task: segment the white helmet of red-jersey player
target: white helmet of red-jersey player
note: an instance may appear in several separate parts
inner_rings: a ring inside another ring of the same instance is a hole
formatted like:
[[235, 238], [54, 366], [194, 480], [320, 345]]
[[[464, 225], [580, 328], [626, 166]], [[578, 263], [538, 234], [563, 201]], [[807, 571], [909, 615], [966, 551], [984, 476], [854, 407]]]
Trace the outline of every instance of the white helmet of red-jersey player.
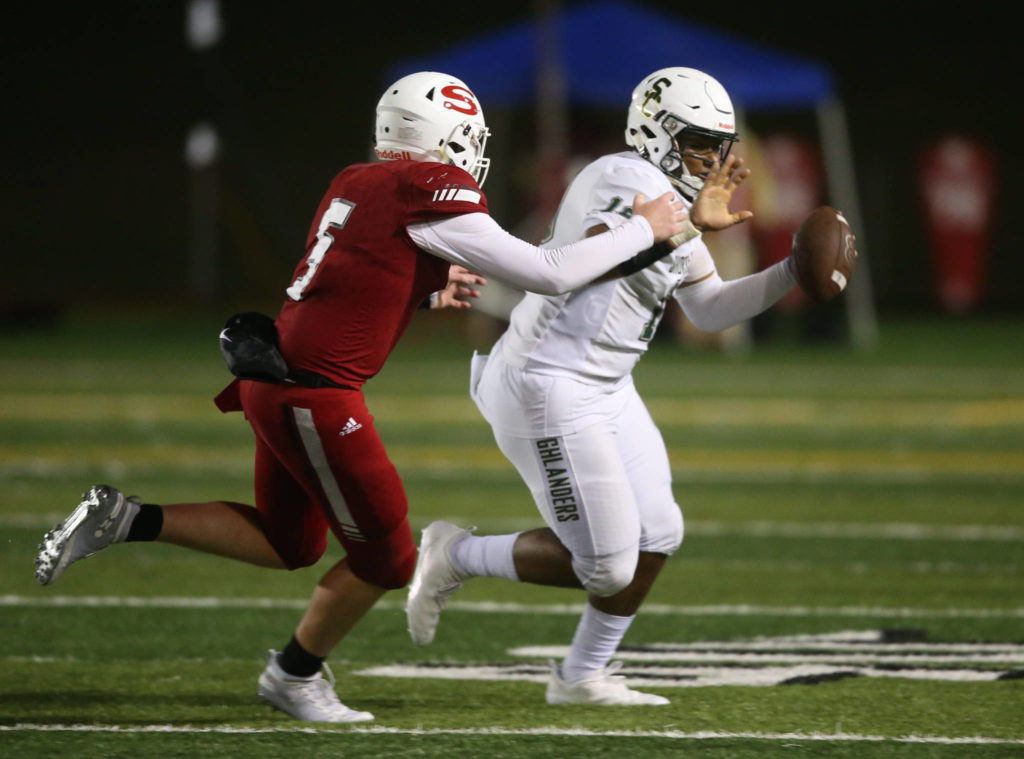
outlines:
[[382, 160], [405, 159], [421, 161], [435, 161], [460, 167], [472, 175], [480, 186], [484, 183], [490, 162], [484, 155], [486, 140], [489, 134], [479, 102], [461, 79], [438, 72], [418, 72], [404, 77], [388, 87], [378, 103], [376, 111], [375, 154]]
[[671, 67], [658, 70], [643, 79], [633, 91], [627, 117], [626, 143], [665, 173], [687, 198], [692, 200], [703, 185], [703, 180], [691, 174], [682, 160], [686, 136], [696, 134], [718, 140], [719, 160], [724, 161], [737, 137], [735, 129], [735, 116], [730, 97], [722, 85], [710, 75], [695, 69], [683, 67]]

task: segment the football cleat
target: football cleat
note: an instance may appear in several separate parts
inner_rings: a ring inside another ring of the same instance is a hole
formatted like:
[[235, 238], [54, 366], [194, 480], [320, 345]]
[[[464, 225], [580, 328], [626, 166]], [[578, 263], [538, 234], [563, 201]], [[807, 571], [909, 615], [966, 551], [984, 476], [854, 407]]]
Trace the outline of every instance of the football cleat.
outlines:
[[124, 541], [141, 504], [137, 497], [125, 497], [121, 491], [106, 485], [96, 485], [82, 496], [82, 500], [69, 516], [45, 534], [40, 544], [35, 562], [35, 576], [40, 584], [47, 585], [59, 578], [69, 565], [78, 560], [92, 555], [112, 544]]
[[665, 705], [670, 703], [668, 699], [660, 696], [630, 689], [626, 684], [623, 676], [614, 674], [622, 667], [622, 662], [614, 662], [593, 674], [577, 681], [567, 682], [562, 679], [558, 664], [550, 660], [551, 675], [546, 691], [546, 700], [548, 704], [556, 705], [567, 704], [583, 704], [613, 706]]
[[350, 709], [340, 701], [335, 691], [335, 679], [327, 664], [322, 665], [329, 678], [319, 672], [309, 678], [291, 678], [277, 664], [277, 652], [271, 648], [266, 666], [258, 681], [258, 693], [260, 698], [274, 708], [299, 720], [332, 723], [352, 723], [372, 721], [375, 717], [372, 713]]
[[472, 529], [465, 529], [444, 521], [435, 521], [423, 530], [416, 567], [409, 589], [406, 611], [409, 632], [414, 644], [424, 646], [430, 644], [434, 638], [441, 611], [452, 594], [460, 588], [466, 576], [457, 571], [452, 563], [449, 551], [454, 543], [471, 533]]

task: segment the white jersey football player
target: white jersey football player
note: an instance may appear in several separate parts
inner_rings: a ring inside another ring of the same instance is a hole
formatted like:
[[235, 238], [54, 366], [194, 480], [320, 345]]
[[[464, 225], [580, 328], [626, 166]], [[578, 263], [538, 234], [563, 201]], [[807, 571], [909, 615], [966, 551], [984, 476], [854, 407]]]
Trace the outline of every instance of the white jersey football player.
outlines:
[[447, 522], [435, 522], [425, 528], [407, 605], [410, 635], [421, 646], [432, 641], [444, 602], [470, 576], [493, 576], [533, 583], [586, 589], [589, 598], [566, 659], [553, 665], [545, 699], [552, 704], [655, 705], [669, 703], [664, 697], [628, 688], [609, 663], [658, 573], [683, 540], [683, 519], [672, 492], [669, 461], [664, 442], [634, 386], [630, 372], [647, 349], [669, 298], [674, 297], [690, 320], [702, 330], [715, 331], [747, 319], [768, 308], [794, 286], [795, 278], [787, 261], [738, 280], [722, 281], [699, 233], [727, 227], [751, 217], [750, 211], [728, 212], [728, 200], [747, 172], [729, 152], [736, 139], [733, 106], [724, 88], [714, 78], [694, 69], [677, 67], [655, 71], [635, 88], [628, 111], [626, 141], [631, 150], [601, 157], [582, 169], [565, 193], [547, 244], [557, 246], [614, 228], [629, 219], [628, 199], [639, 193], [653, 198], [671, 190], [689, 207], [691, 227], [673, 239], [672, 254], [626, 277], [602, 280], [556, 297], [528, 292], [511, 314], [509, 327], [487, 355], [473, 357], [470, 391], [502, 450], [528, 485], [547, 527], [508, 535], [478, 536]]
[[376, 110], [376, 161], [344, 167], [330, 183], [313, 218], [306, 245], [274, 325], [287, 380], [245, 378], [231, 382], [215, 401], [223, 411], [242, 411], [255, 432], [255, 507], [221, 501], [161, 504], [145, 503], [105, 484], [91, 488], [71, 514], [45, 534], [36, 558], [36, 577], [42, 585], [51, 585], [74, 563], [121, 542], [162, 541], [279, 570], [314, 565], [326, 550], [328, 530], [342, 543], [347, 555], [324, 574], [290, 640], [280, 652], [271, 650], [257, 686], [261, 699], [299, 720], [343, 723], [372, 721], [373, 714], [344, 705], [323, 672], [326, 658], [388, 589], [403, 587], [413, 575], [416, 550], [403, 485], [374, 427], [361, 387], [378, 373], [421, 303], [434, 293], [439, 306], [456, 304], [487, 274], [523, 288], [555, 294], [574, 289], [626, 264], [638, 270], [664, 254], [656, 245], [685, 230], [683, 206], [668, 193], [646, 202], [636, 197], [634, 218], [608, 233], [562, 247], [537, 248], [507, 233], [490, 217], [482, 187], [489, 161], [484, 155], [488, 131], [479, 102], [463, 81], [440, 72], [426, 71], [403, 76], [383, 93]]

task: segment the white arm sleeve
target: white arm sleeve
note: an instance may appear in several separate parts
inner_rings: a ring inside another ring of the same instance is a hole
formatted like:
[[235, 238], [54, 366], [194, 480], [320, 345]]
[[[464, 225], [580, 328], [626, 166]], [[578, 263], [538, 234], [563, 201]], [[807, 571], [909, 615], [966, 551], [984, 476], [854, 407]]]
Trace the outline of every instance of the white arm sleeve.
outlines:
[[481, 274], [492, 276], [516, 287], [545, 295], [556, 295], [576, 289], [602, 275], [617, 265], [653, 245], [653, 233], [647, 220], [637, 215], [608, 232], [555, 248], [536, 247], [506, 232], [486, 213], [470, 213], [437, 220], [408, 225], [407, 231], [415, 244], [427, 252]]
[[709, 332], [716, 332], [746, 320], [766, 310], [788, 292], [796, 282], [787, 259], [754, 274], [730, 281], [723, 281], [715, 270], [706, 278], [677, 290], [674, 296], [687, 317], [698, 329]]

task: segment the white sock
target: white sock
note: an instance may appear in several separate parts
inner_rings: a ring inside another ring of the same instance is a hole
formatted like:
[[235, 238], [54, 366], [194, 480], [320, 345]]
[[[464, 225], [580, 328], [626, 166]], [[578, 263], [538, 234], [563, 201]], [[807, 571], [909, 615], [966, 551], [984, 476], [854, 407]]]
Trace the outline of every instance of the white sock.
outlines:
[[617, 616], [608, 614], [598, 610], [588, 603], [577, 627], [569, 653], [561, 664], [561, 676], [564, 681], [571, 682], [581, 679], [607, 666], [632, 622], [635, 616]]
[[459, 541], [451, 548], [450, 555], [456, 570], [468, 576], [499, 577], [515, 581], [519, 580], [513, 561], [513, 547], [519, 533], [505, 535], [479, 536], [470, 535]]

